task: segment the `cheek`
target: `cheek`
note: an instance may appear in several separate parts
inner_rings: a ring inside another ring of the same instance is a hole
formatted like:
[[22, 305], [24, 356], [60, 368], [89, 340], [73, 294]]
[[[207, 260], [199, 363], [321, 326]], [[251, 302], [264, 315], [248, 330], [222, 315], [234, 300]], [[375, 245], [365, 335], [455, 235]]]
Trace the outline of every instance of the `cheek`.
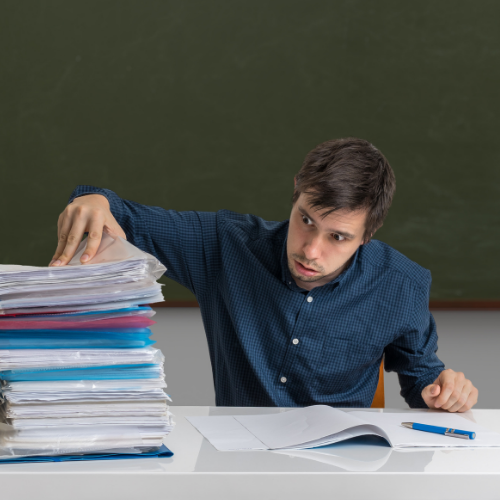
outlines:
[[300, 247], [301, 243], [303, 239], [303, 235], [302, 232], [295, 222], [294, 224], [291, 223], [289, 227], [288, 237], [287, 240], [287, 244], [290, 249]]
[[352, 245], [342, 245], [332, 245], [332, 247], [326, 258], [327, 262], [330, 267], [338, 267], [338, 265], [343, 263], [350, 258], [355, 251], [357, 247]]

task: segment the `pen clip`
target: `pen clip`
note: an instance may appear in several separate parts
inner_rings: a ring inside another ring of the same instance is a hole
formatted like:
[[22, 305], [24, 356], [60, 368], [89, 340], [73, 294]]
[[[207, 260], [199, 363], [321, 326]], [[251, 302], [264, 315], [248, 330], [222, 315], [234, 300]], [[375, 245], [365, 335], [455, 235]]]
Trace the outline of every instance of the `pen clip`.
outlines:
[[452, 432], [454, 431], [452, 428], [451, 432], [445, 432], [446, 437], [447, 436], [459, 438], [464, 439], [470, 439], [468, 434], [460, 434]]

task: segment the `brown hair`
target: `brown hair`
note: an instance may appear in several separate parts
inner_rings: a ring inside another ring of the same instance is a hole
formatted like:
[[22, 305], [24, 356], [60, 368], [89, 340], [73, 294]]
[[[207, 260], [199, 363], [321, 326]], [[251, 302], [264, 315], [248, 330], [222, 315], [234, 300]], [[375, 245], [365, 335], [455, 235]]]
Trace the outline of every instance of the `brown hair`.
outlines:
[[308, 153], [301, 168], [296, 177], [296, 184], [292, 199], [294, 205], [301, 193], [309, 194], [311, 206], [317, 210], [324, 209], [331, 209], [322, 214], [323, 218], [336, 210], [345, 209], [349, 211], [364, 209], [368, 211], [365, 226], [364, 243], [368, 242], [377, 229], [381, 227], [391, 204], [396, 186], [394, 173], [387, 160], [382, 153], [369, 142], [358, 138], [343, 138], [324, 142]]

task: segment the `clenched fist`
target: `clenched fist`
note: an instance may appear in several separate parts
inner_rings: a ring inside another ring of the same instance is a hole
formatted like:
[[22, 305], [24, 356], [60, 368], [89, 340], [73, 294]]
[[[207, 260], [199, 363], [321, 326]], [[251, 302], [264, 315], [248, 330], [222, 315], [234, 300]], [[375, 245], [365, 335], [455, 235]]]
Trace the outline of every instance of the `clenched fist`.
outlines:
[[454, 372], [451, 368], [441, 372], [438, 378], [431, 384], [424, 388], [421, 394], [425, 402], [429, 408], [436, 409], [440, 408], [449, 412], [464, 412], [468, 410], [477, 403], [478, 397], [478, 390], [475, 388], [470, 380], [466, 379], [462, 372]]

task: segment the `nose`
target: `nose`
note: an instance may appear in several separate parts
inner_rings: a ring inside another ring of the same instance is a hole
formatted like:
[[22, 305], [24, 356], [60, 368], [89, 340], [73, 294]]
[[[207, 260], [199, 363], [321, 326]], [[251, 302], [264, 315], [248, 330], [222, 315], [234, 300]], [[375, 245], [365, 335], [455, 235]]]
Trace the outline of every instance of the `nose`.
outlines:
[[315, 236], [310, 239], [304, 244], [303, 251], [305, 256], [309, 261], [313, 261], [317, 260], [320, 256], [321, 252], [321, 242], [319, 236]]

